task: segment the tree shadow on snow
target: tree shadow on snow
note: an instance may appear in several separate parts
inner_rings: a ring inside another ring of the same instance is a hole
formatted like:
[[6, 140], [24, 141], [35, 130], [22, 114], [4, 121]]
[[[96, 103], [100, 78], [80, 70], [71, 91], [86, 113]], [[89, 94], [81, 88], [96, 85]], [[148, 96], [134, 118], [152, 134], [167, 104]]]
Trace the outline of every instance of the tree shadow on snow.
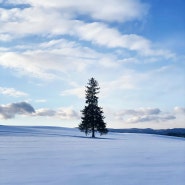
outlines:
[[89, 136], [72, 136], [71, 134], [71, 137], [81, 138], [86, 139], [99, 140], [118, 140], [115, 138], [111, 138], [105, 137], [107, 138], [103, 137], [95, 137], [93, 138]]

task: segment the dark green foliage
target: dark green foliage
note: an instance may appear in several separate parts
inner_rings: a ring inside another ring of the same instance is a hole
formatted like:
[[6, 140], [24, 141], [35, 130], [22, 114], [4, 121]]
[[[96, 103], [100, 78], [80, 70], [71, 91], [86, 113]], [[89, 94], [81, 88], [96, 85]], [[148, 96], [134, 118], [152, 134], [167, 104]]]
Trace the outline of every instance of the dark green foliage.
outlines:
[[97, 95], [99, 92], [98, 82], [93, 78], [91, 78], [88, 83], [88, 86], [86, 86], [86, 105], [82, 111], [81, 124], [80, 122], [79, 127], [80, 131], [85, 132], [86, 135], [92, 133], [92, 137], [95, 137], [95, 132], [99, 132], [101, 134], [99, 135], [105, 134], [109, 131], [106, 128], [106, 124], [104, 121], [103, 111], [101, 107], [98, 106], [98, 99]]
[[168, 133], [165, 135], [171, 136], [180, 137], [184, 137], [185, 139], [185, 134], [181, 133]]

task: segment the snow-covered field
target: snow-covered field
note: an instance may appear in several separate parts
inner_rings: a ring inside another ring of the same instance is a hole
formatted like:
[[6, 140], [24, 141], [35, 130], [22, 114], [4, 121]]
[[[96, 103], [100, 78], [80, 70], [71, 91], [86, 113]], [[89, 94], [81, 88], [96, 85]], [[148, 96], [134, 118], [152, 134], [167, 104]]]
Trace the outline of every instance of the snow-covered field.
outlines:
[[179, 138], [155, 135], [127, 134], [109, 133], [108, 135], [95, 139], [87, 138], [81, 133], [75, 129], [44, 127], [14, 127], [0, 126], [0, 185], [185, 185], [185, 139]]

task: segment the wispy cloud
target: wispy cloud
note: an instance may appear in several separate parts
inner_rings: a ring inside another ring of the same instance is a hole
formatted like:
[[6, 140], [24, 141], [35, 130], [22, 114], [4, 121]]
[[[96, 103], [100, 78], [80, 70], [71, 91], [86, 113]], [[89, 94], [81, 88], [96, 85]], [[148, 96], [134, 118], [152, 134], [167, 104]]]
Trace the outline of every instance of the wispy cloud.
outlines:
[[8, 3], [17, 4], [29, 4], [34, 7], [41, 7], [46, 9], [50, 8], [51, 9], [57, 9], [61, 10], [66, 17], [70, 17], [72, 18], [77, 16], [78, 15], [88, 15], [93, 19], [101, 20], [110, 22], [115, 21], [122, 22], [141, 19], [147, 14], [149, 6], [147, 4], [143, 3], [139, 0], [123, 0], [125, 1], [119, 0], [101, 0], [103, 1], [95, 0], [93, 1], [89, 0], [83, 1], [85, 0], [79, 0], [78, 2], [74, 0], [63, 1], [59, 0], [55, 0], [51, 1], [49, 0], [45, 0], [44, 3], [34, 0], [21, 0], [23, 1], [15, 0], [9, 0]]
[[[135, 34], [123, 34], [116, 28], [111, 26], [109, 23], [113, 21], [121, 22], [136, 20], [140, 20], [148, 13], [148, 5], [137, 0], [128, 0], [124, 1], [120, 0], [109, 0], [108, 2], [95, 0], [96, 1], [77, 1], [71, 0], [68, 2], [56, 0], [51, 2], [47, 0], [43, 3], [32, 0], [26, 0], [20, 1], [9, 1], [4, 3], [16, 5], [22, 4], [26, 4], [25, 8], [20, 8], [16, 7], [8, 9], [2, 7], [0, 10], [2, 25], [0, 32], [2, 39], [23, 39], [27, 37], [28, 41], [30, 36], [36, 36], [47, 39], [47, 41], [35, 44], [21, 44], [13, 47], [8, 51], [1, 51], [0, 62], [1, 66], [15, 71], [16, 73], [42, 79], [49, 80], [60, 78], [58, 73], [68, 75], [72, 72], [79, 73], [94, 67], [99, 68], [117, 68], [126, 61], [128, 61], [127, 58], [134, 58], [133, 56], [121, 57], [114, 52], [108, 54], [103, 52], [99, 52], [94, 49], [90, 48], [90, 44], [95, 45], [109, 49], [118, 49], [130, 56], [130, 52], [135, 52], [136, 57], [138, 54], [142, 57], [154, 56], [164, 58], [174, 58], [174, 53], [154, 47], [152, 42], [143, 36]], [[83, 16], [86, 15], [92, 17], [87, 21], [79, 19], [79, 15]], [[81, 41], [90, 43], [82, 47]], [[64, 37], [69, 36], [70, 39], [61, 39], [60, 36]]]
[[[0, 56], [0, 65], [4, 67], [16, 70], [19, 73], [24, 75], [42, 79], [50, 80], [58, 78], [58, 76], [54, 73], [57, 72], [66, 73], [70, 71], [80, 71], [85, 69], [87, 65], [91, 62], [91, 59], [85, 59], [84, 57], [83, 61], [80, 57], [72, 56], [70, 56], [66, 48], [56, 51], [53, 50], [49, 51], [33, 51], [20, 53], [12, 52], [6, 52]], [[71, 48], [71, 52], [77, 53], [75, 51], [76, 49]]]
[[38, 99], [34, 101], [38, 103], [44, 103], [48, 101], [45, 99]]
[[[134, 89], [135, 87], [134, 81], [132, 75], [130, 74], [126, 74], [114, 80], [110, 80], [109, 82], [105, 82], [101, 84], [101, 96], [103, 97], [107, 97], [113, 92], [117, 91], [121, 89], [122, 90], [127, 90]], [[62, 96], [75, 96], [79, 98], [85, 98], [85, 83], [84, 86], [76, 85], [72, 88], [64, 90], [59, 94]]]
[[2, 34], [4, 33], [0, 34], [0, 41], [3, 41], [4, 42], [12, 40], [12, 37], [8, 34]]
[[[145, 15], [146, 15], [147, 11], [146, 5], [137, 0], [126, 1], [116, 0], [109, 0], [109, 3], [101, 2], [97, 1], [89, 2], [91, 1], [83, 2], [85, 1], [76, 2], [71, 0], [69, 3], [57, 1], [54, 3], [50, 3], [48, 0], [44, 3], [37, 3], [34, 0], [30, 1], [24, 1], [21, 3], [27, 3], [32, 6], [22, 9], [14, 8], [10, 10], [5, 9], [1, 9], [1, 19], [3, 22], [3, 26], [1, 30], [1, 34], [7, 33], [15, 38], [23, 37], [26, 35], [48, 35], [52, 36], [63, 35], [67, 35], [79, 38], [81, 40], [88, 41], [94, 44], [110, 48], [120, 48], [129, 50], [136, 51], [142, 55], [150, 56], [158, 56], [170, 58], [174, 56], [174, 54], [168, 51], [163, 50], [159, 48], [153, 48], [153, 44], [147, 39], [142, 36], [134, 34], [123, 34], [118, 30], [109, 26], [105, 21], [122, 21], [122, 22], [139, 19]], [[86, 14], [92, 18], [92, 22], [85, 22], [78, 19], [78, 14], [85, 15]], [[19, 3], [19, 1], [15, 1], [14, 4]], [[98, 19], [104, 21], [104, 22], [97, 21]], [[101, 12], [99, 10], [101, 6]], [[13, 29], [16, 27], [18, 29]]]
[[0, 94], [1, 94], [14, 97], [24, 97], [28, 96], [28, 94], [24, 92], [19, 91], [13, 88], [1, 87], [0, 88]]
[[[41, 43], [38, 45], [31, 45], [29, 49], [27, 45], [19, 45], [14, 48], [20, 50], [19, 52], [12, 51], [8, 51], [1, 52], [0, 61], [0, 65], [6, 68], [13, 69], [17, 72], [23, 75], [29, 76], [42, 79], [51, 80], [59, 78], [58, 72], [65, 75], [71, 72], [83, 72], [92, 66], [98, 68], [105, 68], [109, 69], [114, 68], [118, 68], [121, 64], [117, 56], [112, 53], [108, 54], [101, 53], [94, 50], [90, 48], [81, 46], [77, 43], [73, 41], [69, 41], [65, 39], [56, 39]], [[36, 47], [38, 49], [32, 49]]]
[[60, 93], [61, 96], [72, 96], [70, 95], [75, 96], [79, 98], [84, 98], [85, 96], [85, 88], [83, 87], [78, 87], [74, 88], [65, 90]]

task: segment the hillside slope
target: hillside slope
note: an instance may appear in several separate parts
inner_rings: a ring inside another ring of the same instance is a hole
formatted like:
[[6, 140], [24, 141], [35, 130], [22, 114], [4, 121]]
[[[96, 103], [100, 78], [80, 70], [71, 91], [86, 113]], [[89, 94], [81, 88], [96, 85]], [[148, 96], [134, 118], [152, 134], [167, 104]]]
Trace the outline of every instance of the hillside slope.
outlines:
[[5, 185], [81, 185], [139, 185], [184, 185], [185, 179], [185, 139], [166, 136], [139, 134], [134, 134], [112, 133], [97, 139], [87, 138], [76, 129], [61, 128], [53, 127], [14, 127], [0, 126], [0, 184]]

